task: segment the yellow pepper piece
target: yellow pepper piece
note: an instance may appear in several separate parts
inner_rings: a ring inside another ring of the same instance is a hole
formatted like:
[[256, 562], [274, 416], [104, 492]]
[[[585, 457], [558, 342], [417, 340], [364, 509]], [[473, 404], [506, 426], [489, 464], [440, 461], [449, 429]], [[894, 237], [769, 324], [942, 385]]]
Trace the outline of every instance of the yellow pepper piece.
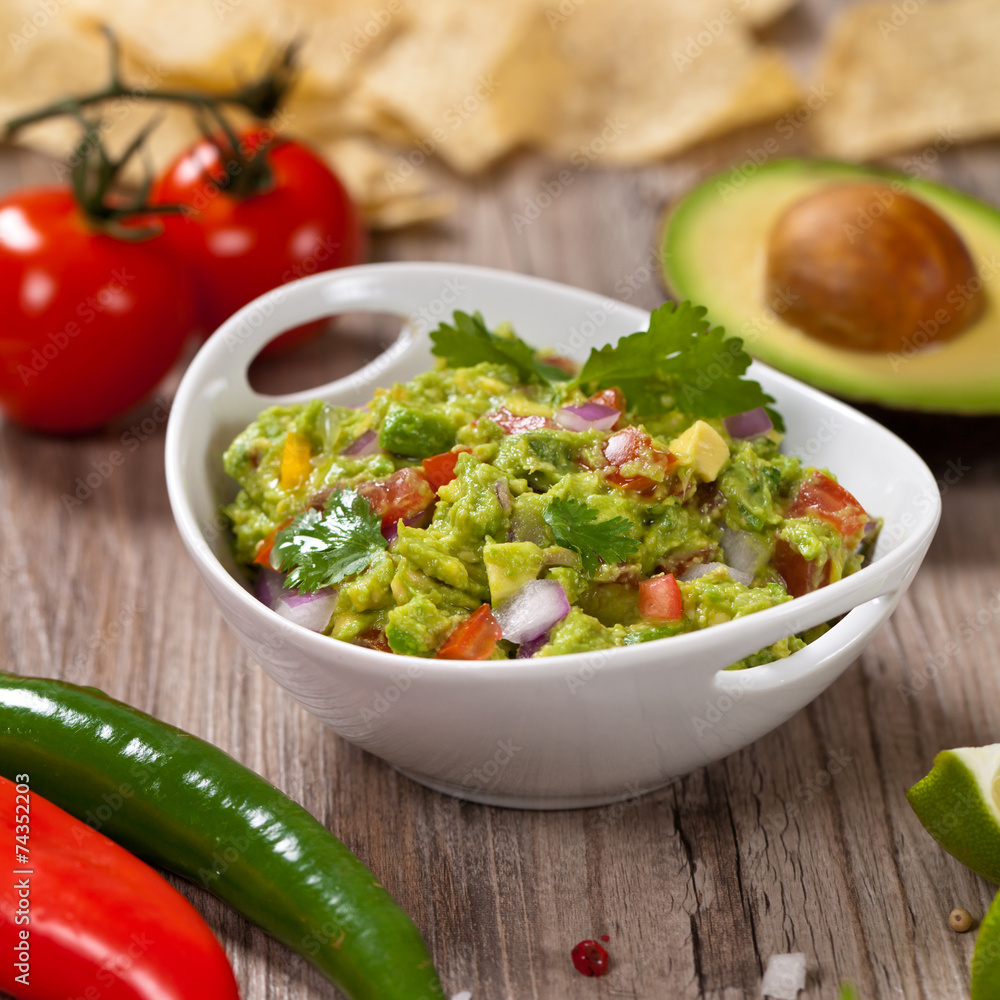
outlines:
[[282, 489], [289, 490], [294, 489], [301, 485], [310, 472], [311, 446], [305, 435], [297, 432], [289, 432], [286, 437], [283, 449], [280, 472], [280, 484]]

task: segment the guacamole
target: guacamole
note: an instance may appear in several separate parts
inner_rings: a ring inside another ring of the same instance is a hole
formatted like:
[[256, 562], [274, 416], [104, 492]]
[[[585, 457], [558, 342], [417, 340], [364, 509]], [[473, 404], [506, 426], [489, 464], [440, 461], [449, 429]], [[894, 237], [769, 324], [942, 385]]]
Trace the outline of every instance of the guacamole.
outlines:
[[[633, 644], [693, 631], [782, 603], [859, 569], [872, 534], [868, 513], [829, 475], [780, 452], [781, 435], [761, 408], [732, 419], [715, 416], [696, 417], [665, 394], [660, 412], [637, 411], [621, 388], [585, 381], [562, 359], [519, 353], [509, 363], [503, 351], [523, 343], [501, 327], [461, 364], [450, 358], [404, 384], [378, 389], [364, 408], [349, 408], [318, 401], [266, 409], [224, 453], [225, 470], [242, 488], [226, 508], [236, 560], [264, 583], [262, 598], [294, 618], [306, 606], [312, 627], [335, 639], [402, 654], [475, 659], [550, 656]], [[735, 666], [751, 666], [789, 655], [811, 638], [785, 639]]]

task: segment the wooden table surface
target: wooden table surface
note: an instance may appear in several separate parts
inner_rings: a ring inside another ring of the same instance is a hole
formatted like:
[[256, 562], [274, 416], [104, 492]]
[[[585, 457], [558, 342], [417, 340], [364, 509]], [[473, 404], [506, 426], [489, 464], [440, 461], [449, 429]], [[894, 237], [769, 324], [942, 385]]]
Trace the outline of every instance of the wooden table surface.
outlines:
[[[577, 997], [754, 998], [769, 955], [802, 950], [808, 957], [809, 982], [803, 998], [834, 998], [842, 981], [852, 981], [862, 998], [939, 1000], [965, 997], [974, 936], [949, 931], [946, 916], [956, 904], [982, 916], [993, 890], [938, 848], [918, 823], [902, 795], [942, 748], [989, 743], [1000, 738], [1000, 475], [996, 421], [879, 413], [922, 451], [944, 484], [944, 519], [925, 564], [893, 618], [862, 656], [829, 690], [779, 729], [737, 754], [644, 797], [593, 810], [537, 813], [483, 807], [429, 791], [340, 739], [300, 708], [251, 661], [225, 625], [181, 545], [168, 505], [162, 470], [167, 388], [103, 433], [76, 440], [51, 440], [0, 425], [0, 641], [5, 669], [92, 684], [221, 746], [307, 807], [366, 861], [414, 919], [430, 944], [449, 994], [470, 989], [474, 1000], [558, 1000]], [[440, 225], [377, 238], [373, 258], [443, 260], [488, 265], [564, 281], [613, 297], [633, 283], [633, 302], [652, 308], [664, 295], [654, 275], [657, 218], [665, 203], [710, 167], [744, 159], [771, 131], [766, 124], [647, 170], [581, 172], [537, 219], [519, 231], [513, 219], [562, 166], [523, 155], [475, 181], [444, 180], [459, 196], [460, 211]], [[331, 999], [338, 994], [311, 967], [198, 888], [180, 884], [224, 942], [247, 1000]], [[356, 367], [384, 347], [383, 336], [333, 335], [260, 375], [274, 385], [317, 383]], [[985, 143], [947, 152], [926, 172], [1000, 202], [1000, 145]], [[807, 3], [769, 32], [807, 69], [829, 3]], [[604, 979], [583, 980], [569, 962], [573, 943], [607, 933], [613, 969]], [[0, 187], [54, 179], [46, 160], [10, 151], [0, 159]], [[68, 500], [96, 469], [100, 483], [76, 505]], [[798, 135], [780, 149], [795, 152]]]

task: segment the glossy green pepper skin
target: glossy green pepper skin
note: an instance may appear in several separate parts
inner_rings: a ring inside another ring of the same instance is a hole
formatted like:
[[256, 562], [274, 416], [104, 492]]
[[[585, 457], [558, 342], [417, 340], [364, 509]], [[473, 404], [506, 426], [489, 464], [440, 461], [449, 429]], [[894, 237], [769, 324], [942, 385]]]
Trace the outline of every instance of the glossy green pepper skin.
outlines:
[[90, 688], [0, 672], [0, 773], [11, 779], [17, 773], [30, 773], [32, 789], [141, 857], [199, 884], [311, 962], [352, 1000], [439, 1000], [444, 996], [433, 963], [417, 928], [359, 859], [303, 808], [219, 748]]

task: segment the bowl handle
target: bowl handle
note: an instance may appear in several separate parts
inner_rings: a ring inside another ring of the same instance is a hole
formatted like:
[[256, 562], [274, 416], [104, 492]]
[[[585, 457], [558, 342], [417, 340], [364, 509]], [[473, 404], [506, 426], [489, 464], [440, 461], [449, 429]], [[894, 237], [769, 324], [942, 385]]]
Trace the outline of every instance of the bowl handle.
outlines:
[[[263, 405], [275, 402], [275, 397], [262, 396], [250, 387], [247, 372], [252, 361], [268, 343], [287, 330], [338, 313], [354, 311], [375, 311], [397, 315], [405, 320], [401, 334], [387, 350], [356, 372], [329, 384], [279, 398], [289, 402], [322, 396], [335, 387], [343, 393], [345, 402], [356, 395], [361, 402], [378, 379], [388, 376], [403, 356], [408, 354], [433, 322], [427, 301], [434, 301], [433, 288], [429, 293], [426, 273], [410, 273], [403, 264], [379, 272], [358, 268], [345, 268], [311, 276], [275, 288], [249, 303], [222, 324], [212, 335], [203, 348], [212, 369], [235, 374], [233, 389]], [[448, 291], [449, 271], [441, 268], [442, 295]]]

